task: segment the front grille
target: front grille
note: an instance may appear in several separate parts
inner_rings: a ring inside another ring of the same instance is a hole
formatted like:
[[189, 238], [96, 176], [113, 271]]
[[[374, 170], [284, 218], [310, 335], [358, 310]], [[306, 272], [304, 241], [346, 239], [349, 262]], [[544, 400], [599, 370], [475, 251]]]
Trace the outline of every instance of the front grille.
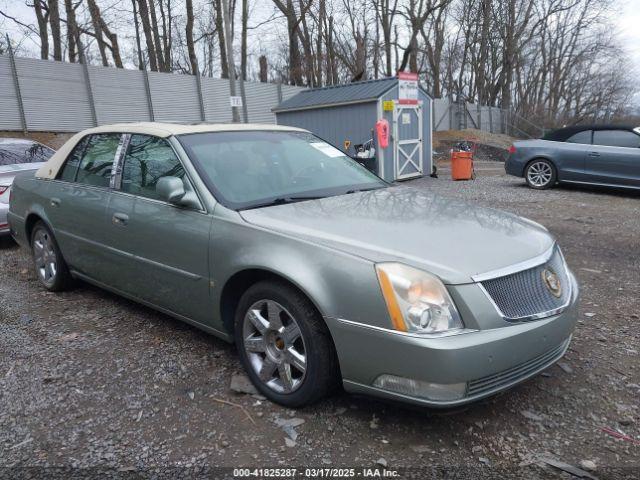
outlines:
[[570, 337], [557, 347], [528, 361], [516, 366], [498, 373], [480, 378], [469, 382], [467, 393], [468, 397], [484, 394], [500, 388], [504, 388], [517, 383], [554, 363], [564, 355], [570, 341]]
[[[562, 254], [556, 246], [552, 255], [547, 262], [532, 268], [508, 275], [480, 282], [506, 320], [516, 321], [543, 317], [558, 313], [568, 305], [571, 295], [571, 284]], [[561, 288], [559, 296], [554, 295], [545, 281], [543, 274], [545, 270], [555, 272]]]

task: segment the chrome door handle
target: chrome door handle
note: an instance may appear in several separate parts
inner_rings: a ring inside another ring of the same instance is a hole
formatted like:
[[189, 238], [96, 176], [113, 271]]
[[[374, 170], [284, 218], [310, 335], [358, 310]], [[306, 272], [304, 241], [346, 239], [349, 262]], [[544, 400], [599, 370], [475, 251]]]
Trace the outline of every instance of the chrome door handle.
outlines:
[[56, 207], [60, 205], [61, 202], [59, 198], [51, 198], [50, 200], [50, 204], [52, 207]]
[[600, 153], [596, 152], [590, 152], [589, 155], [591, 157], [600, 157]]
[[112, 218], [112, 222], [117, 225], [125, 225], [127, 224], [129, 219], [128, 215], [127, 215], [123, 213], [114, 213], [113, 217]]

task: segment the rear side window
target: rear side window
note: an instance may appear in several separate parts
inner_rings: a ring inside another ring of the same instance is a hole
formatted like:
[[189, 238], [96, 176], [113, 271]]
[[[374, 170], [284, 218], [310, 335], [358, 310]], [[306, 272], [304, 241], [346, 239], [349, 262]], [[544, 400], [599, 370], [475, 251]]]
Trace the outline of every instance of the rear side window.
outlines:
[[569, 137], [566, 141], [567, 143], [586, 144], [591, 144], [592, 130], [586, 130], [576, 133]]
[[79, 165], [83, 154], [89, 139], [88, 135], [78, 142], [67, 159], [61, 172], [58, 177], [58, 179], [71, 182], [75, 181]]
[[122, 135], [109, 133], [111, 134], [99, 134], [91, 136], [86, 147], [79, 166], [76, 178], [76, 182], [96, 186], [108, 187], [110, 183], [111, 173], [117, 149]]
[[624, 147], [631, 148], [640, 148], [640, 136], [629, 131], [623, 130], [602, 130], [594, 132], [594, 144], [604, 146]]
[[156, 185], [159, 179], [166, 176], [171, 176], [183, 178], [185, 174], [183, 167], [172, 148], [165, 139], [147, 135], [132, 135], [124, 162], [122, 173], [122, 180], [121, 191], [153, 199], [159, 198], [156, 192]]

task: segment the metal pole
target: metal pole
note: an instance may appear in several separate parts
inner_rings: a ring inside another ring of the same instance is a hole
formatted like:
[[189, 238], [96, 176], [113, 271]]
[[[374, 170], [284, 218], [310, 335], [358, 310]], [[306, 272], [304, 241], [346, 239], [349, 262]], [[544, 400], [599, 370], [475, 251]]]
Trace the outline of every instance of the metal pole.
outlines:
[[489, 132], [492, 133], [493, 133], [493, 106], [489, 106]]
[[242, 74], [239, 77], [240, 94], [241, 94], [242, 101], [243, 119], [244, 123], [248, 123], [249, 122], [248, 115], [248, 107], [246, 97], [244, 80]]
[[142, 70], [143, 72], [144, 83], [147, 101], [149, 113], [150, 121], [153, 122], [155, 121], [155, 118], [151, 93], [150, 84], [148, 74], [146, 67]]
[[283, 97], [282, 84], [280, 81], [278, 81], [277, 86], [277, 92], [278, 104], [279, 104], [283, 101]]
[[19, 81], [15, 59], [12, 47], [8, 33], [6, 36], [8, 47], [10, 62], [16, 95], [21, 124], [23, 133], [27, 134], [27, 125], [23, 102], [20, 88]]
[[84, 52], [84, 48], [80, 40], [80, 36], [78, 33], [77, 39], [77, 43], [84, 75], [85, 80], [85, 84], [87, 91], [87, 95], [89, 102], [90, 109], [94, 126], [98, 126], [97, 114], [93, 95], [88, 67], [86, 60]]
[[[223, 16], [226, 44], [229, 78], [230, 96], [236, 96], [236, 79], [235, 66], [233, 54], [232, 36], [231, 34], [230, 15], [229, 4], [228, 0], [223, 0]], [[237, 107], [232, 107], [232, 119], [234, 123], [240, 123], [240, 115]]]

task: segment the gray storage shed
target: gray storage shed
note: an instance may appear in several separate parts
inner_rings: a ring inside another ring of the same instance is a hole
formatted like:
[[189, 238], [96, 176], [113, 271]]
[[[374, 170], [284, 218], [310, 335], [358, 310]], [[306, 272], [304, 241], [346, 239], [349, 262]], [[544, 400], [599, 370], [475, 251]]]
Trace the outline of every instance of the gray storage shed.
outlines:
[[[375, 149], [375, 172], [387, 181], [392, 181], [412, 178], [432, 173], [432, 99], [422, 88], [418, 88], [418, 104], [399, 104], [398, 99], [398, 79], [393, 77], [383, 79], [358, 82], [303, 91], [284, 101], [273, 109], [278, 124], [307, 129], [351, 156], [355, 156], [354, 146], [364, 144], [373, 138]], [[390, 132], [389, 146], [385, 149], [380, 149], [374, 131], [376, 121], [384, 117], [389, 122]]]

